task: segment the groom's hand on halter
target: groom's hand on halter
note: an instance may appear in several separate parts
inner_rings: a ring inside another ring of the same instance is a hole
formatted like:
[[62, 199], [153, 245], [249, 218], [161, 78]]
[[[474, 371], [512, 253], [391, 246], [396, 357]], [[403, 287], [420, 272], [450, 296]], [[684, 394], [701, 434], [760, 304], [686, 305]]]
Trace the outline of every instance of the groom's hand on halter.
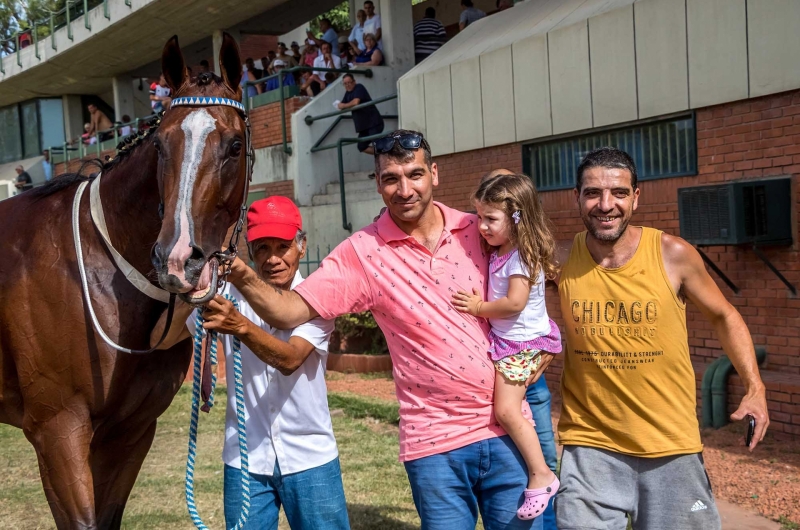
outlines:
[[206, 304], [202, 314], [204, 320], [203, 327], [208, 330], [241, 337], [245, 333], [250, 322], [233, 306], [232, 302], [218, 294]]

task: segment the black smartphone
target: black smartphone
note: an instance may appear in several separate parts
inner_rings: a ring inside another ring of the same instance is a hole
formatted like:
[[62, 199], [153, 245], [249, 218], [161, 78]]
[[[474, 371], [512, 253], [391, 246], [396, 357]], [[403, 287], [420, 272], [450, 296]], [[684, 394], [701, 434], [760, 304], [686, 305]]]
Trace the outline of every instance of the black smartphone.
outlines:
[[748, 420], [748, 424], [746, 436], [745, 441], [747, 447], [749, 447], [752, 441], [755, 431], [756, 422], [754, 416], [748, 414], [746, 417]]

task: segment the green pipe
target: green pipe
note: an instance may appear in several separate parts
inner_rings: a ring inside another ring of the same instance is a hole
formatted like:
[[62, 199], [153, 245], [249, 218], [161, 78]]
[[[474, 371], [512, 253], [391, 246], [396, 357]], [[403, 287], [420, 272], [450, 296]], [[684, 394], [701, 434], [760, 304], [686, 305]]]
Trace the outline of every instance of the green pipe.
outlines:
[[714, 374], [719, 366], [721, 358], [718, 358], [707, 367], [702, 379], [701, 390], [702, 400], [701, 411], [702, 421], [701, 426], [705, 428], [713, 427], [712, 399], [711, 388]]
[[711, 405], [713, 419], [712, 424], [713, 428], [718, 429], [724, 426], [728, 423], [727, 410], [727, 380], [734, 368], [728, 357], [724, 354], [717, 360], [718, 366], [713, 375], [711, 386], [712, 407]]
[[53, 50], [57, 50], [55, 39], [54, 20], [54, 16], [52, 12], [51, 11], [50, 18], [50, 25], [51, 45]]
[[89, 19], [89, 13], [88, 0], [84, 0], [83, 2], [84, 6], [84, 14], [83, 12], [84, 17], [85, 27], [87, 30], [91, 30], [91, 25]]
[[[717, 365], [713, 373], [710, 378], [710, 387], [709, 391], [711, 399], [710, 412], [712, 417], [711, 426], [717, 429], [722, 427], [729, 423], [729, 416], [727, 410], [727, 386], [728, 378], [735, 369], [727, 356], [723, 354], [714, 364]], [[760, 365], [766, 360], [766, 347], [760, 346], [755, 349], [757, 364]], [[704, 387], [703, 390], [704, 400], [703, 404], [704, 420], [704, 426], [707, 426], [706, 421], [706, 392], [705, 388], [706, 382], [706, 377], [704, 376], [703, 383]]]

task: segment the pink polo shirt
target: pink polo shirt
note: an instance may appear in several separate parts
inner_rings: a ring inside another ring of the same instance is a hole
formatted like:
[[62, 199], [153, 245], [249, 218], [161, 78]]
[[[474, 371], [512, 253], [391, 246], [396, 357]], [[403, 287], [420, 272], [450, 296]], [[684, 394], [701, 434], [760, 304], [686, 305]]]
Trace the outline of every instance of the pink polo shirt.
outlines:
[[[434, 202], [444, 216], [444, 230], [433, 254], [397, 226], [387, 212], [376, 222], [357, 232], [333, 250], [316, 271], [295, 289], [323, 318], [330, 319], [345, 313], [371, 310], [386, 337], [394, 367], [393, 371], [400, 408], [400, 461], [407, 461], [456, 449], [484, 439], [505, 434], [493, 416], [494, 367], [487, 354], [488, 326], [484, 320], [458, 311], [451, 304], [451, 295], [459, 290], [470, 292], [474, 286], [485, 294], [488, 260], [481, 246], [477, 217]], [[524, 406], [525, 417], [530, 417], [530, 409]]]

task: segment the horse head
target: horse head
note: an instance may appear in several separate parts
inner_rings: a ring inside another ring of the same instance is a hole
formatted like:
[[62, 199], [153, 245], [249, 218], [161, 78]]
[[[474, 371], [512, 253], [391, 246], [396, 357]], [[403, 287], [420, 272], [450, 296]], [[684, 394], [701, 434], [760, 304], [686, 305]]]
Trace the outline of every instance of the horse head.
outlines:
[[[162, 203], [163, 222], [157, 241], [152, 250], [152, 261], [162, 287], [191, 303], [202, 303], [213, 297], [216, 287], [218, 263], [215, 257], [222, 248], [228, 229], [238, 220], [247, 184], [247, 128], [243, 113], [235, 108], [204, 99], [202, 104], [172, 107], [164, 113], [160, 126], [154, 137], [154, 144], [159, 153], [158, 178]], [[183, 97], [220, 98], [239, 101], [241, 97], [240, 81], [243, 74], [238, 47], [233, 38], [226, 33], [221, 46], [219, 62], [222, 78], [208, 72], [190, 79], [176, 36], [168, 41], [162, 53], [162, 71], [174, 99]]]

